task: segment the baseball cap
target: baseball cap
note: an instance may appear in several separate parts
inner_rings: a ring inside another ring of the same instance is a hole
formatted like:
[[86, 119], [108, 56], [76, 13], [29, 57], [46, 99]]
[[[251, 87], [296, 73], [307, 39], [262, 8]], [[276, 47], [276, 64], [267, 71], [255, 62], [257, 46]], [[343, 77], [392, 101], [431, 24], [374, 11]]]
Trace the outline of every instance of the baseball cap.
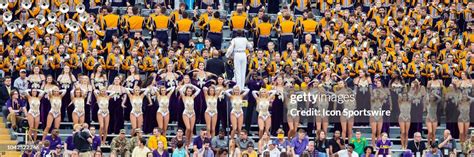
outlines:
[[121, 129], [120, 132], [120, 134], [125, 134], [126, 133], [125, 129]]
[[20, 72], [21, 73], [26, 73], [26, 70], [25, 69], [21, 69]]
[[474, 136], [474, 130], [471, 131], [471, 136]]

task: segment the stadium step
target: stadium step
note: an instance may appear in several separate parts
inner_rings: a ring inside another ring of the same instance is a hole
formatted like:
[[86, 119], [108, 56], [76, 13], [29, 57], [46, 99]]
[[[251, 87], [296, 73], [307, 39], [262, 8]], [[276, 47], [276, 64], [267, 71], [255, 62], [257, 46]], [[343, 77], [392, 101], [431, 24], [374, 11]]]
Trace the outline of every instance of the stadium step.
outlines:
[[[7, 129], [2, 116], [1, 118], [0, 116], [0, 145], [3, 146], [8, 146], [6, 145], [14, 146], [18, 144], [18, 141], [14, 140], [12, 140], [9, 129]], [[4, 150], [0, 150], [0, 157], [7, 156], [5, 157], [10, 157], [21, 156], [21, 152], [19, 151]], [[5, 147], [2, 147], [2, 149], [5, 149]]]

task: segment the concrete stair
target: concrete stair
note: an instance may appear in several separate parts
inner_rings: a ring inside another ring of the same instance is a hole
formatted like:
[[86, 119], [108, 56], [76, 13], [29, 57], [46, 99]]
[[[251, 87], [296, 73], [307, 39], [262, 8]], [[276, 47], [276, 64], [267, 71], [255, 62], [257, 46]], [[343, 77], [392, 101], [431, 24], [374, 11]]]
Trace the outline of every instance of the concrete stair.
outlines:
[[7, 128], [4, 122], [4, 118], [2, 117], [0, 117], [0, 157], [20, 157], [22, 153], [20, 151], [16, 150], [11, 150], [9, 146], [14, 146], [18, 144], [18, 141], [14, 140], [12, 140], [9, 129]]

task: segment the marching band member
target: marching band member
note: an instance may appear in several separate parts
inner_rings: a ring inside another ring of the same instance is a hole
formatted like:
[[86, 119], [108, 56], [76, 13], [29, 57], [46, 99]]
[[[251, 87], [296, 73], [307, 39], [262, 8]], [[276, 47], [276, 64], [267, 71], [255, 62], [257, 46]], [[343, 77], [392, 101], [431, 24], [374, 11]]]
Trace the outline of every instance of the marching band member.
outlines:
[[112, 41], [112, 37], [113, 35], [118, 33], [119, 24], [121, 23], [120, 18], [121, 17], [113, 12], [113, 8], [110, 6], [109, 6], [104, 9], [105, 11], [101, 27], [102, 30], [106, 29], [106, 33], [104, 42], [107, 43], [111, 41]]
[[208, 33], [207, 31], [207, 38], [209, 38], [211, 42], [211, 45], [217, 49], [218, 50], [222, 49], [221, 48], [223, 38], [222, 37], [222, 31], [224, 24], [220, 19], [220, 13], [217, 11], [216, 10], [213, 14], [213, 18], [207, 23], [207, 27], [209, 31]]
[[157, 38], [161, 44], [158, 44], [166, 49], [167, 48], [169, 44], [168, 39], [168, 30], [169, 28], [173, 28], [173, 24], [169, 16], [166, 15], [166, 11], [167, 11], [165, 7], [157, 7], [156, 11], [156, 15], [151, 17], [150, 18], [149, 20], [151, 24], [150, 28], [153, 30], [153, 38]]
[[189, 14], [185, 12], [183, 13], [182, 14], [182, 19], [177, 21], [175, 26], [177, 29], [177, 42], [184, 45], [184, 47], [189, 47], [189, 41], [191, 40], [191, 36], [194, 31], [194, 28], [193, 21], [188, 18]]

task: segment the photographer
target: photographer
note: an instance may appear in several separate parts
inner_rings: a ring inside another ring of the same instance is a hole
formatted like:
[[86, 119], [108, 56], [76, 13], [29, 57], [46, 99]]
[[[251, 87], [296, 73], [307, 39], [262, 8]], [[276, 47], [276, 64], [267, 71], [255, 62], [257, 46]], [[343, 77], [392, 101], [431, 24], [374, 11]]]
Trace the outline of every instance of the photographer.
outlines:
[[79, 151], [79, 156], [83, 157], [87, 157], [91, 156], [91, 149], [92, 137], [88, 128], [85, 128], [79, 124], [75, 124], [74, 127], [75, 134], [73, 136], [73, 141], [74, 145]]

